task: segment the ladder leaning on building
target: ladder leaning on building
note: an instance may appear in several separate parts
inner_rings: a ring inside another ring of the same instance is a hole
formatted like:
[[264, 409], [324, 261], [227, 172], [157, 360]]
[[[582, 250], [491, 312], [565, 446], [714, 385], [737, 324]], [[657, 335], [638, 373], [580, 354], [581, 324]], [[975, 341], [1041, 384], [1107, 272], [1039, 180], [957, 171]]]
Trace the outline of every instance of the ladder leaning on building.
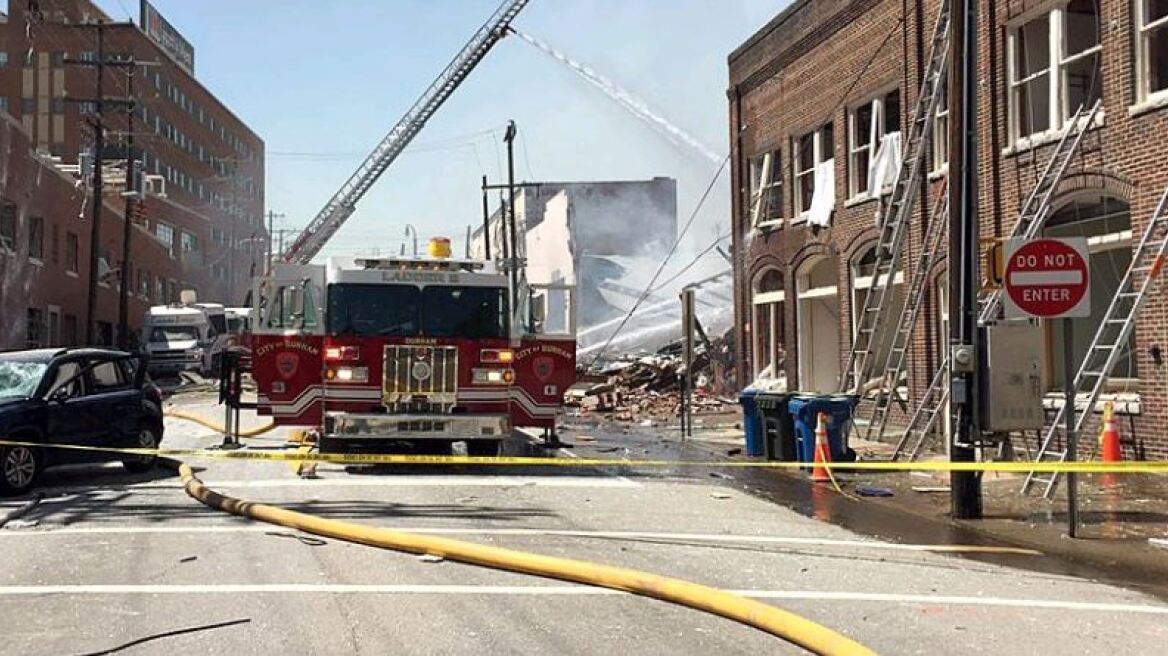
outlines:
[[[1037, 183], [1023, 204], [1010, 238], [1032, 239], [1037, 236], [1052, 213], [1054, 196], [1068, 169], [1071, 161], [1080, 148], [1083, 138], [1094, 125], [1101, 109], [1101, 102], [1097, 101], [1092, 107], [1080, 106], [1064, 130]], [[928, 438], [933, 432], [948, 400], [948, 374], [949, 358], [947, 353], [912, 415], [905, 432], [894, 451], [892, 459], [897, 461], [909, 444], [909, 460], [915, 460]], [[982, 298], [979, 320], [982, 325], [998, 321], [1001, 307], [1001, 291], [993, 291]]]
[[925, 147], [929, 144], [936, 118], [936, 111], [946, 79], [949, 46], [950, 2], [944, 0], [940, 6], [931, 41], [927, 65], [909, 127], [904, 158], [899, 167], [888, 203], [881, 221], [872, 282], [858, 318], [854, 340], [845, 366], [840, 374], [839, 389], [843, 393], [853, 392], [862, 395], [876, 359], [887, 336], [883, 325], [890, 309], [891, 291], [911, 222], [914, 201], [924, 177]]
[[[1163, 266], [1168, 243], [1168, 189], [1165, 190], [1144, 232], [1116, 294], [1099, 324], [1091, 343], [1074, 379], [1075, 432], [1081, 431], [1088, 417], [1092, 415], [1096, 403], [1119, 358], [1124, 345], [1134, 330], [1136, 317], [1143, 306]], [[1068, 456], [1064, 422], [1066, 409], [1065, 404], [1057, 413], [1052, 423], [1046, 430], [1036, 458], [1037, 462], [1064, 462]], [[1053, 496], [1060, 476], [1057, 472], [1044, 477], [1037, 472], [1029, 472], [1022, 488], [1024, 494], [1037, 484], [1044, 486], [1043, 496], [1049, 499]], [[1079, 395], [1086, 395], [1086, 400], [1080, 404]]]

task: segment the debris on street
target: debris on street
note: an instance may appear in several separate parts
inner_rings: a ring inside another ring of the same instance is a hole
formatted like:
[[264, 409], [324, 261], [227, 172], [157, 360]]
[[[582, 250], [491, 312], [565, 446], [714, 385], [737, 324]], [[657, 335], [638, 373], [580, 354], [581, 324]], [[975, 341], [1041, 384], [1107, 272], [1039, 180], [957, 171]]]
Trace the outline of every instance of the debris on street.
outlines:
[[[565, 394], [566, 405], [579, 408], [580, 414], [599, 413], [609, 415], [611, 419], [623, 422], [635, 422], [644, 427], [657, 426], [662, 418], [677, 416], [680, 410], [682, 382], [685, 371], [681, 344], [680, 339], [665, 346], [652, 354], [626, 354], [609, 361], [591, 375], [580, 377], [594, 382], [584, 382], [576, 385]], [[693, 411], [696, 415], [736, 411], [732, 333], [708, 343], [700, 343], [695, 350], [694, 370]]]

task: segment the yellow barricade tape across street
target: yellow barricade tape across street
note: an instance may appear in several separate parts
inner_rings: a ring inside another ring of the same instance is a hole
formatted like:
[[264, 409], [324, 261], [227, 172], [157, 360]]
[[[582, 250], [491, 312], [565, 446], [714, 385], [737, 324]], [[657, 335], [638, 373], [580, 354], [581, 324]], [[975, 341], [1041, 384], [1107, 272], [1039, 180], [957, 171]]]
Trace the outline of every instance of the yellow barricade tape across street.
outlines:
[[[290, 461], [345, 464], [522, 466], [533, 467], [611, 467], [634, 468], [705, 467], [775, 469], [795, 469], [808, 467], [811, 463], [770, 461], [698, 460], [567, 458], [512, 456], [487, 457], [372, 454], [364, 453], [307, 453], [300, 450], [274, 451], [270, 450], [160, 449], [99, 447], [0, 440], [0, 446], [20, 446], [40, 448], [53, 448], [143, 456], [156, 456], [207, 459], [267, 461]], [[1168, 461], [1134, 461], [1114, 463], [1094, 462], [972, 462], [922, 461], [909, 462], [860, 461], [823, 463], [823, 467], [836, 471], [964, 471], [970, 472], [1156, 474], [1168, 474]]]

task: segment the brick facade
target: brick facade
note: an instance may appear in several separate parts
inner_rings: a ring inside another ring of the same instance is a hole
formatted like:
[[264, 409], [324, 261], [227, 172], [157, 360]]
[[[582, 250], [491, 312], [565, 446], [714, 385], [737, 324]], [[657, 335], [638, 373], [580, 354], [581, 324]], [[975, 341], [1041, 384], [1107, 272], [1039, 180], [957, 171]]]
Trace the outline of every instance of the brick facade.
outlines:
[[[80, 102], [96, 94], [95, 68], [70, 64], [69, 60], [91, 60], [96, 56], [95, 32], [77, 25], [100, 20], [109, 24], [105, 31], [106, 59], [131, 56], [142, 65], [134, 69], [134, 89], [138, 102], [134, 117], [135, 150], [147, 178], [144, 220], [132, 243], [130, 282], [138, 291], [138, 269], [149, 275], [151, 302], [173, 302], [181, 289], [195, 289], [202, 300], [242, 305], [253, 273], [264, 266], [268, 242], [264, 219], [264, 144], [254, 132], [134, 24], [112, 20], [88, 0], [40, 0], [38, 15], [32, 15], [24, 0], [9, 0], [7, 20], [0, 23], [0, 45], [8, 57], [0, 69], [0, 100], [6, 113], [25, 135], [11, 139], [23, 148], [0, 153], [9, 167], [21, 168], [25, 159], [54, 164], [76, 177], [80, 153], [92, 147], [92, 129], [87, 123], [92, 106]], [[124, 180], [128, 113], [117, 106], [106, 107], [106, 211], [102, 228], [118, 230], [117, 244], [100, 245], [110, 267], [118, 267], [121, 253], [120, 233], [124, 202], [119, 196]], [[104, 76], [105, 95], [113, 99], [128, 96], [128, 67], [108, 67]], [[58, 201], [17, 197], [9, 187], [3, 197], [19, 206], [21, 219], [39, 203], [52, 204]], [[25, 299], [0, 295], [0, 310], [8, 317], [25, 314]], [[79, 232], [82, 274], [88, 271], [89, 229], [87, 221]], [[23, 347], [25, 339], [13, 333], [0, 333], [0, 348]], [[84, 292], [79, 306], [69, 305], [68, 313], [80, 317], [84, 339]], [[142, 312], [131, 306], [131, 325], [140, 325]], [[156, 279], [163, 279], [163, 294], [156, 295]], [[165, 261], [154, 261], [153, 250], [160, 250]], [[76, 218], [81, 200], [66, 215]], [[110, 308], [99, 296], [99, 313]], [[159, 240], [170, 241], [159, 249]]]
[[[753, 379], [752, 346], [753, 325], [752, 285], [760, 273], [774, 268], [784, 275], [783, 327], [786, 375], [792, 389], [800, 389], [799, 344], [811, 337], [799, 334], [797, 279], [810, 259], [828, 256], [837, 273], [840, 367], [846, 360], [852, 337], [852, 263], [878, 238], [875, 225], [876, 200], [848, 201], [849, 110], [895, 87], [900, 89], [900, 123], [903, 135], [915, 103], [938, 0], [798, 0], [729, 56], [729, 116], [733, 169], [733, 230], [736, 286], [735, 305], [740, 381]], [[1168, 181], [1168, 111], [1141, 99], [1134, 70], [1137, 59], [1133, 1], [1102, 0], [1099, 5], [1100, 74], [1089, 78], [1103, 98], [1103, 124], [1089, 132], [1054, 198], [1055, 212], [1093, 200], [1117, 211], [1130, 208], [1131, 248], [1135, 247]], [[993, 1], [980, 3], [978, 100], [979, 213], [983, 237], [1000, 237], [1012, 231], [1020, 208], [1054, 148], [1049, 136], [1028, 141], [1014, 138], [1018, 118], [1010, 118], [1010, 35], [1019, 25], [1067, 3], [1050, 2]], [[1158, 353], [1168, 347], [1168, 305], [1162, 292], [1154, 292], [1137, 323], [1134, 354], [1138, 378], [1126, 386], [1138, 392], [1142, 415], [1136, 419], [1136, 440], [1143, 456], [1161, 458], [1168, 455], [1168, 373]], [[830, 227], [817, 229], [794, 220], [794, 138], [829, 121], [834, 127], [835, 208]], [[937, 285], [930, 285], [909, 356], [908, 385], [914, 399], [927, 387], [947, 340], [940, 334]], [[750, 160], [774, 149], [782, 154], [781, 218], [763, 230], [751, 228]], [[904, 257], [906, 283], [922, 242], [928, 213], [942, 180], [936, 173], [918, 199]], [[943, 262], [932, 275], [943, 281]]]

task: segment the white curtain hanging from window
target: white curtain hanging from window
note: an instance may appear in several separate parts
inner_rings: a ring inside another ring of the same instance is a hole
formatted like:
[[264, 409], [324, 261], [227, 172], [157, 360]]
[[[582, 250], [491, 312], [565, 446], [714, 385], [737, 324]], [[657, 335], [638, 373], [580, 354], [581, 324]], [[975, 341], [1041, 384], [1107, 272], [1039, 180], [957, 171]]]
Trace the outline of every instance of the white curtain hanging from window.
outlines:
[[884, 134], [875, 155], [871, 160], [869, 172], [869, 194], [874, 197], [890, 190], [891, 186], [895, 183], [895, 179], [902, 160], [901, 139], [900, 131]]
[[829, 159], [817, 165], [814, 172], [814, 191], [807, 216], [807, 220], [810, 225], [828, 227], [831, 223], [831, 217], [835, 204], [835, 176], [834, 159]]

